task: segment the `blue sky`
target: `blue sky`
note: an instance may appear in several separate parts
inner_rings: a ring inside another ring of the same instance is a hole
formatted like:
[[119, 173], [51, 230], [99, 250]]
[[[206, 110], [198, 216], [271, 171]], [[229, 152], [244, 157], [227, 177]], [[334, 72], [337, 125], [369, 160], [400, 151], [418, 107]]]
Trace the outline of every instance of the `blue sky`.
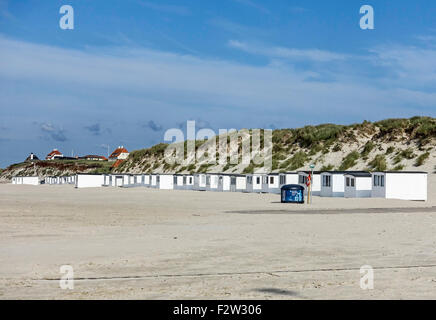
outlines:
[[[147, 147], [162, 141], [166, 128], [181, 127], [188, 120], [196, 120], [198, 127], [223, 128], [285, 128], [330, 122], [343, 124], [394, 117], [407, 117], [417, 115], [436, 116], [436, 2], [431, 0], [403, 1], [365, 1], [347, 0], [325, 1], [274, 1], [238, 0], [205, 1], [135, 0], [112, 1], [84, 0], [16, 1], [0, 0], [0, 167], [24, 160], [31, 151], [43, 158], [53, 148], [59, 148], [65, 155], [106, 154], [108, 144], [111, 150], [121, 144], [131, 150]], [[59, 26], [59, 8], [67, 3], [74, 8], [75, 30], [62, 30]], [[361, 30], [359, 8], [365, 4], [373, 5], [375, 13], [375, 30]]]

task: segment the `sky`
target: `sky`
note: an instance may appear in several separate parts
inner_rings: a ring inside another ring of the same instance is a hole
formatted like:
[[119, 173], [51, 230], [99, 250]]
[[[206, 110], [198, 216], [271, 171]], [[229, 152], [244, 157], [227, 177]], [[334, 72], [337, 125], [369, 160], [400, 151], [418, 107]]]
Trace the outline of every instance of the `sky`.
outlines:
[[[41, 159], [55, 147], [66, 155], [106, 154], [121, 144], [130, 150], [149, 147], [164, 140], [165, 129], [174, 128], [185, 129], [187, 120], [195, 120], [197, 128], [225, 129], [258, 128], [289, 128], [326, 123], [350, 124], [367, 120], [373, 121], [387, 118], [436, 115], [436, 2], [432, 0], [401, 1], [381, 0], [282, 1], [238, 0], [207, 1], [203, 0], [104, 0], [19, 0], [0, 0], [0, 167], [23, 161], [32, 151]], [[74, 30], [60, 29], [60, 7], [70, 4], [74, 10]], [[371, 5], [374, 10], [374, 30], [360, 29], [361, 5]]]

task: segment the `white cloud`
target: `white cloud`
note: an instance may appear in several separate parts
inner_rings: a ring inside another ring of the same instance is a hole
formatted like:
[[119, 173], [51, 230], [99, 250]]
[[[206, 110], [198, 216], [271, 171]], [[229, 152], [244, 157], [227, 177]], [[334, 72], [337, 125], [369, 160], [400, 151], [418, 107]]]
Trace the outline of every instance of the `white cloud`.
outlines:
[[[302, 59], [321, 61], [336, 59], [343, 64], [338, 71], [317, 67], [313, 69], [299, 69], [287, 64], [273, 63], [262, 66], [171, 53], [147, 49], [115, 48], [109, 49], [95, 48], [82, 51], [35, 44], [0, 37], [0, 105], [7, 106], [6, 116], [13, 119], [37, 118], [41, 121], [62, 122], [68, 129], [69, 139], [80, 138], [82, 130], [75, 131], [70, 127], [82, 128], [90, 123], [100, 123], [108, 128], [107, 121], [123, 121], [127, 124], [141, 120], [158, 119], [160, 126], [169, 127], [192, 118], [200, 118], [222, 127], [253, 127], [266, 123], [275, 123], [279, 126], [290, 127], [311, 122], [347, 122], [362, 119], [378, 119], [395, 115], [434, 114], [436, 95], [427, 88], [434, 83], [435, 51], [409, 48], [397, 48], [390, 51], [375, 48], [368, 61], [358, 61], [370, 69], [385, 68], [390, 71], [374, 77], [371, 73], [356, 73], [343, 54], [309, 49], [312, 54], [291, 51], [280, 55], [297, 56]], [[115, 134], [122, 134], [125, 140], [136, 136], [134, 125], [111, 126]], [[393, 72], [398, 68], [407, 76], [399, 77]]]
[[264, 14], [271, 14], [271, 13], [268, 9], [253, 1], [249, 0], [233, 0], [235, 1], [246, 6], [253, 8]]
[[264, 56], [271, 58], [278, 58], [298, 60], [310, 60], [320, 62], [327, 62], [337, 60], [343, 60], [347, 59], [347, 55], [341, 54], [336, 53], [328, 51], [316, 49], [301, 49], [289, 48], [274, 46], [270, 47], [268, 46], [254, 45], [239, 41], [235, 40], [231, 40], [227, 43], [231, 47], [252, 54]]
[[170, 14], [174, 14], [184, 16], [189, 15], [191, 14], [190, 10], [186, 7], [177, 5], [159, 4], [154, 3], [147, 1], [138, 1], [138, 4], [151, 9], [154, 10], [161, 12]]
[[[38, 143], [50, 149], [54, 141], [66, 148], [82, 149], [90, 153], [101, 138], [89, 134], [83, 127], [95, 123], [111, 130], [109, 144], [122, 142], [132, 148], [139, 148], [162, 140], [161, 132], [139, 130], [138, 124], [154, 119], [164, 128], [174, 127], [191, 119], [202, 119], [215, 128], [252, 127], [273, 124], [277, 127], [292, 127], [325, 122], [348, 123], [357, 121], [416, 115], [435, 116], [436, 94], [436, 51], [427, 48], [396, 46], [376, 47], [362, 57], [346, 57], [340, 53], [317, 50], [274, 50], [263, 53], [270, 60], [264, 65], [252, 65], [245, 63], [184, 55], [135, 47], [93, 48], [74, 50], [14, 40], [0, 36], [0, 104], [2, 112], [2, 123], [8, 124], [8, 147], [13, 149], [18, 160]], [[296, 66], [295, 57], [298, 61], [311, 62], [304, 68]], [[40, 133], [48, 139], [35, 141]], [[36, 120], [38, 127], [31, 125]]]
[[379, 66], [391, 71], [386, 73], [383, 77], [384, 82], [388, 83], [392, 86], [402, 86], [413, 87], [419, 89], [428, 91], [429, 87], [434, 91], [436, 84], [436, 48], [431, 49], [427, 48], [399, 46], [392, 46], [381, 46], [370, 50], [374, 54], [370, 60], [374, 65]]
[[246, 37], [264, 37], [269, 36], [270, 32], [264, 28], [254, 26], [250, 26], [242, 24], [226, 19], [217, 17], [219, 18], [214, 18], [209, 20], [208, 23], [213, 26], [218, 28], [226, 32], [236, 35]]

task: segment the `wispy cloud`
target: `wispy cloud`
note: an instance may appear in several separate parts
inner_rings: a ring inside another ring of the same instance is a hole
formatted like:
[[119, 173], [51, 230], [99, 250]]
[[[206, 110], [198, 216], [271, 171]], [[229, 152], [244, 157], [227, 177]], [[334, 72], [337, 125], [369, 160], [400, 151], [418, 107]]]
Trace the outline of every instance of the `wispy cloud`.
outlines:
[[145, 124], [143, 126], [144, 128], [148, 128], [152, 130], [153, 131], [157, 132], [162, 131], [163, 128], [162, 125], [157, 124], [155, 121], [151, 120], [149, 121]]
[[327, 62], [335, 60], [343, 60], [347, 58], [347, 55], [343, 54], [340, 54], [328, 51], [316, 49], [300, 49], [280, 47], [256, 45], [250, 44], [236, 40], [231, 40], [227, 43], [230, 47], [252, 54], [266, 56], [270, 58], [277, 58], [299, 60], [311, 60], [321, 62]]
[[380, 67], [387, 70], [382, 77], [383, 81], [388, 83], [392, 86], [402, 86], [404, 83], [409, 82], [408, 87], [427, 91], [429, 90], [433, 92], [436, 85], [436, 48], [423, 48], [395, 45], [388, 46], [379, 46], [370, 50], [373, 54], [370, 60], [376, 67]]
[[213, 129], [213, 128], [210, 122], [206, 120], [198, 118], [191, 118], [187, 117], [189, 118], [185, 121], [177, 123], [177, 127], [185, 131], [187, 130], [187, 121], [195, 121], [195, 126], [196, 130], [205, 129], [205, 128], [209, 129]]
[[40, 129], [43, 134], [49, 137], [55, 141], [62, 142], [66, 141], [67, 139], [63, 128], [56, 126], [51, 123], [41, 123], [40, 125]]
[[309, 10], [303, 7], [295, 6], [291, 6], [289, 9], [290, 12], [296, 14], [300, 14], [308, 11]]
[[184, 6], [175, 5], [161, 4], [163, 3], [158, 4], [147, 1], [138, 1], [139, 4], [145, 7], [161, 12], [170, 14], [174, 14], [184, 16], [189, 15], [192, 13], [191, 12], [188, 8]]
[[269, 14], [271, 13], [268, 9], [254, 1], [250, 0], [233, 0], [236, 2], [244, 5], [255, 9], [264, 14]]
[[0, 17], [2, 17], [8, 19], [13, 19], [14, 17], [10, 12], [8, 7], [9, 5], [9, 0], [0, 0]]
[[240, 36], [249, 37], [254, 37], [252, 36], [259, 37], [266, 36], [270, 33], [266, 29], [254, 26], [250, 26], [242, 24], [223, 18], [217, 18], [209, 19], [208, 23], [213, 26], [222, 30], [228, 33]]
[[101, 132], [100, 124], [98, 123], [90, 125], [89, 126], [85, 126], [84, 128], [94, 135], [98, 136], [99, 134], [100, 136]]
[[[91, 144], [94, 148], [96, 141], [89, 142], [89, 133], [82, 127], [100, 123], [100, 132], [106, 127], [112, 128], [115, 141], [103, 141], [107, 143], [123, 143], [140, 148], [148, 143], [161, 141], [162, 131], [153, 131], [193, 119], [213, 120], [214, 128], [252, 128], [272, 124], [278, 127], [290, 127], [319, 122], [344, 122], [416, 115], [435, 115], [436, 95], [436, 50], [426, 47], [414, 47], [395, 45], [373, 48], [356, 61], [342, 53], [311, 50], [317, 54], [290, 53], [261, 52], [272, 61], [254, 65], [227, 60], [209, 59], [142, 48], [95, 48], [83, 50], [74, 50], [14, 40], [0, 36], [0, 106], [7, 106], [4, 117], [9, 128], [8, 136], [32, 136], [35, 127], [28, 129], [24, 124], [38, 118], [37, 130], [50, 140], [67, 141], [76, 150], [78, 145]], [[138, 135], [138, 123], [149, 123], [150, 134]], [[304, 63], [295, 68], [293, 62], [295, 56], [302, 61], [317, 61], [317, 63]], [[198, 127], [205, 125], [211, 127], [208, 123], [197, 123]], [[64, 130], [58, 123], [63, 124], [69, 131]], [[95, 125], [92, 130], [99, 132]]]

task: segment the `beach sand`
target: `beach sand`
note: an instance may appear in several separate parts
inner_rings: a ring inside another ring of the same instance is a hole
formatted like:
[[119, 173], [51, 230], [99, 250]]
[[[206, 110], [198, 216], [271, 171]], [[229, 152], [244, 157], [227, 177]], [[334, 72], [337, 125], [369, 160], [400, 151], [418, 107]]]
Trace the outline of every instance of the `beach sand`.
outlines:
[[[144, 188], [108, 188], [76, 189], [71, 185], [52, 186], [48, 185], [32, 186], [0, 184], [0, 299], [389, 299], [436, 299], [436, 175], [429, 175], [429, 200], [424, 202], [378, 199], [313, 198], [313, 205], [280, 204], [280, 195], [157, 190]], [[71, 265], [74, 270], [74, 290], [64, 290], [59, 287], [60, 265]], [[374, 267], [374, 290], [360, 289], [360, 268], [363, 264]]]

